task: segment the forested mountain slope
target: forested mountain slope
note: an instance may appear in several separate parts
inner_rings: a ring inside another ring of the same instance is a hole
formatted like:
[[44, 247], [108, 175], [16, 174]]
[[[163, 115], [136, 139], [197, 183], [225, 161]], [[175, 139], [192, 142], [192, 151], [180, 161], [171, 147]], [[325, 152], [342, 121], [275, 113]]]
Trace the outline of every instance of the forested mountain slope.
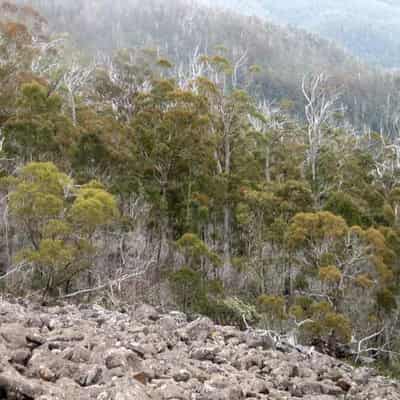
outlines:
[[[154, 2], [41, 2], [48, 19], [31, 7], [2, 2], [0, 8], [0, 75], [1, 193], [0, 290], [12, 295], [38, 299], [43, 303], [70, 299], [99, 302], [115, 308], [142, 300], [194, 314], [205, 314], [220, 323], [263, 328], [267, 337], [290, 337], [291, 341], [313, 346], [332, 355], [374, 362], [397, 374], [400, 366], [398, 332], [400, 325], [400, 157], [397, 79], [361, 64], [314, 36], [270, 25], [256, 19], [211, 10], [189, 3]], [[75, 38], [55, 31], [57, 21]]]
[[345, 47], [353, 54], [368, 62], [389, 67], [396, 68], [400, 67], [399, 40], [400, 3], [396, 1], [372, 0], [354, 0], [350, 1], [340, 0], [257, 0], [244, 1], [236, 0], [218, 0], [213, 4], [226, 7], [245, 14], [263, 16], [278, 23], [285, 23], [308, 30], [328, 39], [333, 40]]
[[[238, 77], [243, 85], [250, 84], [246, 71], [254, 64], [262, 68], [251, 80], [252, 90], [260, 96], [276, 102], [283, 100], [293, 102], [294, 110], [301, 114], [304, 106], [301, 90], [301, 80], [305, 74], [327, 72], [331, 77], [331, 81], [342, 93], [341, 99], [346, 110], [346, 117], [357, 127], [369, 126], [376, 131], [392, 132], [397, 129], [386, 115], [399, 112], [398, 97], [400, 82], [395, 74], [384, 73], [357, 61], [341, 49], [318, 37], [298, 30], [280, 27], [256, 18], [249, 18], [200, 6], [197, 2], [184, 0], [170, 1], [150, 0], [143, 4], [137, 0], [121, 1], [102, 0], [90, 1], [35, 0], [26, 2], [36, 5], [48, 19], [50, 26], [60, 32], [69, 32], [79, 45], [90, 49], [94, 52], [101, 50], [109, 52], [113, 49], [135, 46], [157, 48], [179, 68], [180, 64], [191, 63], [195, 54], [214, 54], [218, 46], [227, 49], [222, 54], [237, 63], [244, 55]], [[305, 7], [298, 5], [301, 10], [309, 10]]]

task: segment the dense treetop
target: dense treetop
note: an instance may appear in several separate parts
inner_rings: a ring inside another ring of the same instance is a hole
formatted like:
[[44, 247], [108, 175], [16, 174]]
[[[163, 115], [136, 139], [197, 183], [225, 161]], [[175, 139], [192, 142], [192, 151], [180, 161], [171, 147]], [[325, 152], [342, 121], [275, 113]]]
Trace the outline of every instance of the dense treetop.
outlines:
[[[197, 1], [179, 0], [149, 0], [144, 4], [137, 0], [99, 0], [93, 1], [35, 0], [25, 1], [21, 3], [36, 5], [47, 18], [52, 32], [68, 32], [80, 48], [84, 48], [99, 56], [99, 50], [109, 55], [114, 49], [136, 46], [150, 48], [160, 52], [174, 64], [174, 74], [185, 75], [188, 67], [200, 54], [214, 54], [217, 49], [237, 67], [237, 79], [252, 90], [258, 96], [278, 103], [282, 101], [291, 111], [301, 115], [303, 111], [303, 99], [299, 83], [305, 74], [329, 73], [332, 85], [342, 91], [341, 102], [348, 118], [356, 128], [370, 127], [376, 131], [396, 132], [396, 118], [391, 118], [399, 113], [398, 93], [400, 81], [396, 72], [383, 72], [379, 68], [368, 66], [338, 46], [319, 37], [294, 28], [282, 27], [258, 17], [246, 17], [227, 11], [220, 11], [202, 6]], [[316, 18], [319, 14], [309, 5], [310, 0], [290, 1], [290, 8], [283, 2], [274, 2], [274, 7], [287, 13], [292, 9], [293, 15], [300, 16], [303, 9]], [[364, 8], [351, 12], [351, 21], [364, 13]], [[384, 24], [385, 31], [397, 37], [393, 26], [388, 30]], [[339, 8], [349, 3], [340, 1]], [[318, 1], [319, 8], [323, 11], [323, 5]], [[379, 47], [389, 48], [385, 43]], [[258, 69], [248, 69], [255, 65]], [[385, 25], [388, 20], [382, 17]], [[247, 76], [253, 71], [252, 77]]]

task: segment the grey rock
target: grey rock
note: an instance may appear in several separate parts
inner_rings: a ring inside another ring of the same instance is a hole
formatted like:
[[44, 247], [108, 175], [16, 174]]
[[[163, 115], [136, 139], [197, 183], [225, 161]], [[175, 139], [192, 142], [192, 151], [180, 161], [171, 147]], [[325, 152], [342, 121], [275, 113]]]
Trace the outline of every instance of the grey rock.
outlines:
[[12, 323], [10, 324], [6, 324], [0, 325], [0, 336], [5, 342], [9, 348], [13, 349], [18, 350], [25, 347], [29, 347], [26, 338], [31, 332], [21, 324], [17, 323]]
[[188, 392], [186, 390], [179, 386], [173, 383], [168, 383], [163, 385], [155, 392], [159, 395], [162, 400], [190, 400], [190, 396]]
[[37, 382], [31, 381], [25, 378], [10, 369], [9, 371], [0, 374], [0, 391], [5, 397], [5, 399], [21, 398], [24, 399], [34, 399], [38, 397], [43, 394], [45, 390], [43, 385]]
[[355, 370], [352, 377], [355, 382], [360, 385], [364, 385], [368, 384], [369, 381], [372, 374], [372, 370], [362, 367], [364, 368], [355, 369]]
[[245, 337], [246, 343], [249, 348], [259, 348], [259, 347], [266, 350], [274, 348], [275, 344], [272, 338], [268, 335], [264, 333], [255, 331], [247, 331]]
[[136, 308], [134, 312], [134, 316], [137, 321], [144, 321], [148, 320], [155, 321], [157, 320], [161, 317], [155, 308], [151, 306], [146, 304], [143, 304]]
[[131, 350], [141, 357], [141, 358], [145, 358], [145, 356], [148, 351], [145, 347], [140, 344], [135, 342], [132, 342], [125, 346], [130, 350]]
[[14, 363], [22, 365], [26, 365], [29, 360], [31, 356], [31, 351], [28, 349], [18, 349], [20, 350], [16, 350], [11, 353], [11, 362]]
[[158, 322], [159, 325], [164, 332], [172, 332], [179, 328], [179, 323], [176, 319], [171, 316], [167, 315], [167, 316], [162, 317]]
[[122, 349], [124, 348], [118, 349], [115, 348], [108, 351], [105, 356], [105, 364], [108, 369], [114, 369], [119, 367], [121, 368], [128, 369], [128, 368], [135, 371], [139, 371], [142, 367], [142, 361], [140, 357], [134, 352], [127, 349]]
[[0, 398], [12, 400], [132, 400], [242, 400], [246, 398], [261, 400], [292, 400], [296, 398], [308, 400], [360, 400], [371, 399], [400, 400], [400, 383], [379, 376], [370, 368], [355, 368], [314, 350], [310, 347], [275, 349], [273, 341], [261, 331], [242, 332], [233, 327], [220, 327], [207, 318], [200, 318], [189, 323], [181, 313], [162, 314], [152, 307], [140, 306], [133, 312], [114, 312], [95, 305], [87, 304], [81, 306], [67, 305], [46, 308], [24, 302], [12, 304], [0, 299]]
[[173, 372], [173, 377], [176, 382], [186, 382], [190, 380], [191, 376], [190, 372], [184, 369], [180, 369], [182, 370], [179, 370], [174, 373]]
[[218, 352], [218, 348], [214, 346], [212, 346], [207, 347], [203, 347], [194, 349], [190, 354], [190, 358], [201, 361], [214, 361], [215, 358]]
[[193, 321], [186, 326], [182, 332], [185, 338], [191, 341], [205, 341], [211, 334], [215, 330], [215, 326], [213, 322], [208, 318], [200, 318]]
[[92, 366], [88, 369], [84, 369], [78, 380], [78, 381], [80, 385], [85, 387], [97, 384], [100, 380], [102, 376], [102, 369], [98, 366]]

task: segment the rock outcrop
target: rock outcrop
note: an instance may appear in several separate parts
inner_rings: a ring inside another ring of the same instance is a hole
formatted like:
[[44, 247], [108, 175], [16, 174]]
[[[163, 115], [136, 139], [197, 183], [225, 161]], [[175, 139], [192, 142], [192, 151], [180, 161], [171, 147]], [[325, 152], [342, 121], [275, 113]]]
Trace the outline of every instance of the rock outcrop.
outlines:
[[177, 311], [163, 316], [150, 306], [141, 306], [123, 313], [109, 311], [95, 305], [42, 307], [23, 303], [12, 303], [0, 300], [0, 399], [29, 400], [226, 400], [259, 399], [282, 400], [289, 399], [324, 400], [342, 399], [351, 400], [389, 400], [400, 399], [400, 383], [376, 375], [373, 370], [365, 368], [356, 369], [328, 356], [304, 349], [273, 348], [273, 343], [257, 332], [242, 332], [232, 327], [218, 326], [205, 317], [188, 323], [185, 316]]

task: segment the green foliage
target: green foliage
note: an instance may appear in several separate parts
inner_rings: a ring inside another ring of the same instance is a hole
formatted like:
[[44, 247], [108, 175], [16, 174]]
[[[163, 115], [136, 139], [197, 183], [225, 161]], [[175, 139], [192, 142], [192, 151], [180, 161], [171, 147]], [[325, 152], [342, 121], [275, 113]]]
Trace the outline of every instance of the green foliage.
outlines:
[[94, 233], [97, 228], [107, 226], [117, 219], [118, 215], [118, 210], [115, 198], [109, 193], [97, 182], [90, 182], [89, 184], [85, 185], [78, 189], [74, 202], [70, 210], [69, 215], [74, 226], [80, 230], [90, 234]]
[[319, 212], [317, 213], [299, 213], [294, 217], [290, 226], [289, 237], [290, 242], [294, 247], [308, 243], [310, 244], [319, 242], [325, 240], [334, 240], [343, 237], [347, 231], [347, 226], [344, 219], [329, 212]]
[[344, 218], [349, 226], [357, 225], [361, 225], [363, 220], [362, 213], [360, 209], [355, 203], [352, 197], [346, 193], [340, 192], [331, 193], [325, 205], [325, 210], [329, 211], [335, 214]]
[[65, 203], [66, 200], [64, 195], [72, 188], [72, 181], [64, 174], [58, 171], [55, 165], [51, 163], [30, 163], [22, 169], [12, 188], [9, 198], [10, 213], [28, 230], [31, 242], [37, 247], [39, 243], [41, 232], [50, 220], [60, 217], [64, 211]]
[[311, 307], [311, 319], [309, 323], [305, 323], [302, 328], [305, 334], [310, 342], [317, 338], [321, 338], [326, 339], [334, 337], [337, 340], [342, 343], [346, 343], [350, 341], [352, 332], [352, 328], [350, 320], [345, 316], [332, 310], [332, 307], [327, 303], [324, 302], [320, 303], [314, 303]]
[[53, 163], [29, 163], [19, 173], [16, 178], [10, 178], [5, 180], [9, 187], [9, 204], [10, 212], [22, 232], [30, 243], [19, 251], [17, 258], [31, 264], [35, 267], [35, 276], [39, 277], [45, 294], [49, 294], [66, 282], [91, 266], [91, 258], [96, 252], [95, 246], [91, 242], [91, 237], [96, 231], [113, 222], [117, 218], [118, 212], [116, 202], [112, 195], [106, 192], [98, 182], [92, 182], [76, 190], [72, 179], [58, 170]]
[[388, 289], [386, 287], [385, 289], [379, 290], [376, 295], [377, 299], [376, 300], [378, 309], [382, 310], [384, 313], [389, 314], [397, 308], [397, 303], [395, 295]]
[[258, 312], [266, 315], [266, 317], [272, 320], [283, 320], [287, 318], [286, 309], [286, 303], [284, 298], [279, 296], [273, 296], [263, 295], [257, 298], [257, 304]]
[[264, 328], [271, 329], [271, 328], [276, 329], [282, 330], [282, 323], [288, 319], [288, 316], [286, 308], [286, 302], [285, 298], [281, 296], [277, 296], [261, 295], [256, 299], [257, 310], [260, 315], [261, 323]]
[[243, 329], [247, 329], [247, 325], [254, 325], [260, 320], [261, 316], [257, 311], [255, 305], [247, 303], [236, 297], [228, 297], [226, 298], [210, 302], [205, 313], [207, 315], [219, 324], [224, 324], [237, 326]]
[[16, 104], [17, 108], [15, 116], [9, 119], [5, 125], [4, 130], [4, 142], [3, 151], [9, 157], [13, 157], [17, 155], [25, 161], [32, 160], [53, 160], [63, 152], [75, 135], [72, 123], [62, 114], [60, 97], [56, 95], [49, 95], [49, 89], [36, 82], [32, 82], [23, 85], [18, 99]]
[[221, 261], [219, 257], [215, 252], [211, 251], [209, 247], [196, 235], [191, 233], [185, 233], [176, 243], [178, 247], [185, 255], [188, 261], [190, 260], [191, 265], [197, 266], [201, 263], [201, 259], [204, 258], [210, 262], [215, 268], [221, 265]]
[[322, 322], [322, 324], [326, 332], [329, 332], [329, 335], [337, 337], [339, 341], [346, 343], [350, 341], [352, 332], [351, 323], [349, 319], [343, 315], [335, 312], [327, 313]]
[[289, 311], [289, 315], [299, 321], [303, 320], [307, 318], [311, 318], [313, 313], [312, 308], [313, 304], [313, 300], [311, 298], [304, 296], [299, 296], [295, 298], [294, 304], [290, 307]]
[[160, 59], [157, 61], [157, 65], [163, 68], [167, 68], [168, 69], [173, 67], [173, 65], [169, 60], [165, 59]]
[[294, 284], [294, 288], [298, 290], [304, 290], [308, 289], [309, 285], [306, 275], [302, 274], [298, 274], [295, 279]]
[[209, 132], [210, 123], [207, 105], [205, 98], [192, 92], [178, 88], [174, 80], [154, 80], [152, 89], [150, 93], [140, 95], [136, 106], [137, 112], [132, 121], [131, 126], [135, 133], [134, 141], [130, 145], [132, 153], [130, 161], [142, 188], [147, 198], [153, 205], [155, 214], [162, 215], [161, 222], [166, 218], [175, 221], [177, 231], [181, 232], [185, 229], [190, 229], [193, 218], [190, 206], [193, 192], [202, 192], [203, 183], [211, 173], [214, 166], [214, 161], [212, 156], [213, 140]]
[[239, 315], [239, 310], [245, 312], [252, 321], [253, 314], [250, 312], [251, 306], [246, 309], [245, 304], [238, 300], [230, 302], [224, 298], [224, 293], [221, 281], [209, 279], [201, 272], [185, 267], [184, 267], [179, 270], [168, 275], [169, 285], [176, 303], [184, 313], [199, 313], [207, 316], [221, 323], [243, 323], [243, 315]]
[[[81, 275], [99, 261], [99, 270], [107, 264], [108, 274], [128, 263], [125, 240], [133, 230], [142, 232], [144, 249], [157, 248], [157, 268], [165, 271], [174, 300], [184, 312], [209, 314], [215, 321], [243, 326], [261, 321], [278, 330], [297, 327], [307, 343], [320, 338], [347, 342], [351, 334], [358, 338], [377, 324], [399, 329], [394, 317], [400, 285], [400, 179], [395, 141], [381, 133], [366, 132], [355, 135], [347, 120], [352, 117], [359, 127], [370, 124], [393, 132], [396, 119], [386, 100], [392, 98], [390, 106], [397, 110], [398, 82], [392, 76], [378, 79], [357, 63], [357, 72], [346, 77], [346, 60], [335, 53], [343, 62], [329, 83], [333, 88], [347, 81], [340, 103], [349, 106], [349, 115], [335, 113], [323, 124], [321, 144], [318, 149], [316, 181], [309, 175], [310, 147], [308, 126], [293, 116], [304, 112], [299, 86], [299, 69], [281, 61], [289, 54], [315, 54], [316, 46], [294, 46], [280, 39], [277, 29], [256, 24], [247, 24], [244, 31], [232, 29], [241, 21], [217, 18], [221, 26], [213, 27], [229, 41], [217, 47], [215, 55], [197, 57], [202, 66], [193, 80], [186, 77], [186, 65], [168, 51], [136, 48], [120, 49], [96, 69], [84, 64], [86, 56], [55, 42], [47, 47], [45, 35], [37, 36], [28, 21], [3, 24], [0, 14], [0, 128], [2, 135], [2, 190], [8, 193], [7, 254], [16, 254], [16, 260], [31, 264], [26, 281], [48, 294], [64, 291], [84, 276], [90, 281], [90, 273]], [[253, 64], [262, 55], [269, 62], [248, 68], [234, 66], [241, 49], [249, 49], [245, 56]], [[179, 54], [193, 54], [190, 43], [204, 43], [195, 29], [181, 44]], [[148, 38], [140, 35], [142, 20], [132, 15], [120, 19], [136, 26], [134, 43], [146, 43]], [[170, 24], [159, 24], [157, 31], [163, 43], [171, 35]], [[359, 86], [365, 78], [371, 85], [383, 84], [370, 95]], [[65, 82], [76, 73], [75, 93], [67, 92]], [[257, 104], [266, 92], [274, 97], [274, 103]], [[138, 13], [153, 20], [152, 5]], [[120, 244], [119, 255], [114, 254], [114, 241]], [[171, 266], [171, 260], [179, 260], [184, 267]], [[209, 48], [213, 48], [218, 35], [212, 36]], [[111, 240], [112, 246], [96, 247]], [[310, 62], [307, 70], [321, 64]], [[256, 44], [248, 47], [249, 36]], [[168, 16], [175, 8], [164, 9]], [[194, 23], [205, 20], [201, 14]]]
[[182, 311], [186, 313], [190, 311], [199, 311], [203, 307], [206, 300], [202, 282], [202, 276], [200, 272], [197, 272], [189, 268], [183, 268], [180, 270], [170, 274], [168, 278], [172, 292], [178, 305], [181, 307]]
[[339, 283], [342, 278], [342, 274], [341, 272], [337, 267], [333, 266], [329, 266], [325, 267], [321, 267], [319, 270], [319, 276], [321, 280], [322, 281], [331, 284], [335, 284]]
[[292, 218], [295, 214], [300, 212], [304, 212], [311, 209], [312, 201], [312, 193], [309, 185], [305, 182], [289, 180], [283, 184], [279, 185], [276, 191], [276, 195], [279, 199], [279, 205], [281, 213], [286, 216], [288, 220]]

